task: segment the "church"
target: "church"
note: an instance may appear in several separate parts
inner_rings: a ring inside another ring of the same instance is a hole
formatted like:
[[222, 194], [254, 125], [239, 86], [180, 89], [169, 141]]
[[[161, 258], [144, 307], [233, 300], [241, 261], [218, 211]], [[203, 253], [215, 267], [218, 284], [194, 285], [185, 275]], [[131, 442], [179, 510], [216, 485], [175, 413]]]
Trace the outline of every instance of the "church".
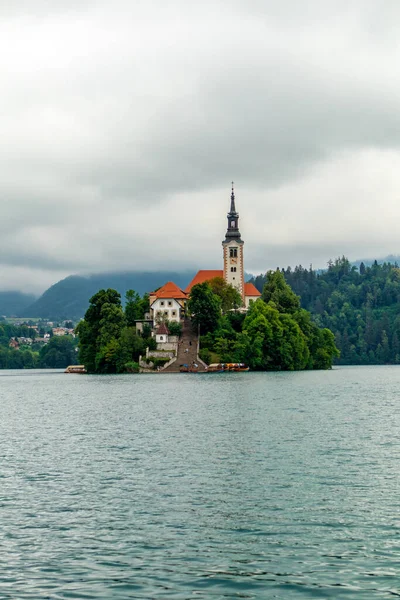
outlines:
[[154, 323], [162, 319], [170, 321], [180, 321], [185, 305], [190, 296], [191, 289], [194, 285], [206, 282], [216, 277], [221, 277], [229, 284], [236, 288], [242, 297], [244, 309], [248, 309], [250, 302], [258, 299], [261, 295], [252, 283], [245, 283], [244, 278], [244, 242], [241, 238], [239, 227], [239, 214], [236, 210], [234, 189], [232, 183], [230, 210], [227, 215], [228, 224], [225, 238], [222, 242], [223, 254], [223, 270], [199, 270], [186, 289], [182, 290], [172, 282], [167, 283], [155, 292], [150, 293], [150, 304], [151, 316]]

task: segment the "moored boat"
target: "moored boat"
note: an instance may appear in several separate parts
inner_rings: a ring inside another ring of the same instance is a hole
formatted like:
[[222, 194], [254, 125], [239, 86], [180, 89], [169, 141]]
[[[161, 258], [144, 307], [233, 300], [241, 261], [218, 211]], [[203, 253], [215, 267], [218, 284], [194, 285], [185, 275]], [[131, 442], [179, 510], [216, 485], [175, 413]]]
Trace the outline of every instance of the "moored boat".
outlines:
[[221, 363], [213, 363], [209, 365], [206, 372], [209, 373], [220, 373], [225, 371], [225, 365]]
[[244, 372], [249, 371], [249, 367], [243, 363], [228, 363], [226, 366], [228, 371], [239, 372]]
[[86, 374], [87, 372], [84, 365], [70, 365], [65, 369], [64, 373], [75, 374]]
[[199, 371], [199, 367], [197, 363], [194, 363], [190, 365], [186, 364], [181, 364], [180, 367], [180, 372], [183, 373], [196, 373]]
[[249, 367], [243, 363], [214, 363], [209, 365], [206, 372], [210, 373], [233, 372], [244, 372], [249, 371]]

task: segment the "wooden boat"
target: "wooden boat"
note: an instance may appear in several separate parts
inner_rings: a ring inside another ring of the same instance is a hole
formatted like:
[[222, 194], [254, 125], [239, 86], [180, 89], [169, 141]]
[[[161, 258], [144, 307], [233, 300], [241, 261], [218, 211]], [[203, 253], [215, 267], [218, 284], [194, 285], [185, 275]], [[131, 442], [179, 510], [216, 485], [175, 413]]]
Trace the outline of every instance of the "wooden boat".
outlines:
[[86, 374], [87, 372], [84, 365], [69, 365], [64, 372], [66, 373], [79, 374]]
[[225, 370], [225, 365], [224, 365], [220, 363], [213, 363], [208, 366], [207, 373], [217, 373], [224, 372]]
[[209, 365], [206, 372], [210, 373], [233, 372], [245, 372], [249, 371], [249, 367], [243, 363], [214, 363]]
[[197, 373], [199, 369], [199, 367], [197, 363], [193, 363], [192, 365], [184, 364], [180, 365], [180, 372], [183, 373]]
[[227, 363], [226, 366], [228, 371], [239, 372], [245, 372], [249, 371], [249, 367], [243, 363]]

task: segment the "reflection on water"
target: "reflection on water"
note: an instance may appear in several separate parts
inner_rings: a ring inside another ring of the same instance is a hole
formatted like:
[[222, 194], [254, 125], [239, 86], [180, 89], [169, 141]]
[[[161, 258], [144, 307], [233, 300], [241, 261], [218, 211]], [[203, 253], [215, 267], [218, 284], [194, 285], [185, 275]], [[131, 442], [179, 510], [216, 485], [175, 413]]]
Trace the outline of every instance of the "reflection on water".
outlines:
[[400, 594], [398, 555], [400, 535], [399, 496], [400, 417], [400, 367], [359, 367], [307, 373], [256, 373], [201, 375], [92, 376], [66, 375], [59, 372], [0, 371], [1, 418], [0, 423], [0, 599], [17, 599], [212, 598], [389, 598]]

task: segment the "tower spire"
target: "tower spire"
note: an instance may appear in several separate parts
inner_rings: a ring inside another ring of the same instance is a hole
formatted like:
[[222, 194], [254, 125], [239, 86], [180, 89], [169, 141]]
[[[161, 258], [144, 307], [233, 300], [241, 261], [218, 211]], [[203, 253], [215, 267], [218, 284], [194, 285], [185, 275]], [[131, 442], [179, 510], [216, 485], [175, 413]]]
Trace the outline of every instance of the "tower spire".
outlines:
[[236, 210], [235, 201], [235, 196], [234, 183], [232, 180], [230, 210], [227, 215], [227, 229], [225, 239], [222, 243], [224, 260], [224, 280], [238, 290], [244, 301], [245, 295], [243, 257], [243, 247], [244, 243], [239, 230], [239, 214]]
[[234, 183], [232, 180], [231, 200], [230, 212], [231, 214], [236, 213], [235, 204], [234, 184]]
[[235, 239], [240, 240], [240, 235], [238, 222], [239, 220], [239, 215], [236, 210], [235, 203], [234, 183], [232, 180], [231, 199], [230, 210], [227, 216], [228, 222], [228, 226], [226, 235], [226, 239]]

